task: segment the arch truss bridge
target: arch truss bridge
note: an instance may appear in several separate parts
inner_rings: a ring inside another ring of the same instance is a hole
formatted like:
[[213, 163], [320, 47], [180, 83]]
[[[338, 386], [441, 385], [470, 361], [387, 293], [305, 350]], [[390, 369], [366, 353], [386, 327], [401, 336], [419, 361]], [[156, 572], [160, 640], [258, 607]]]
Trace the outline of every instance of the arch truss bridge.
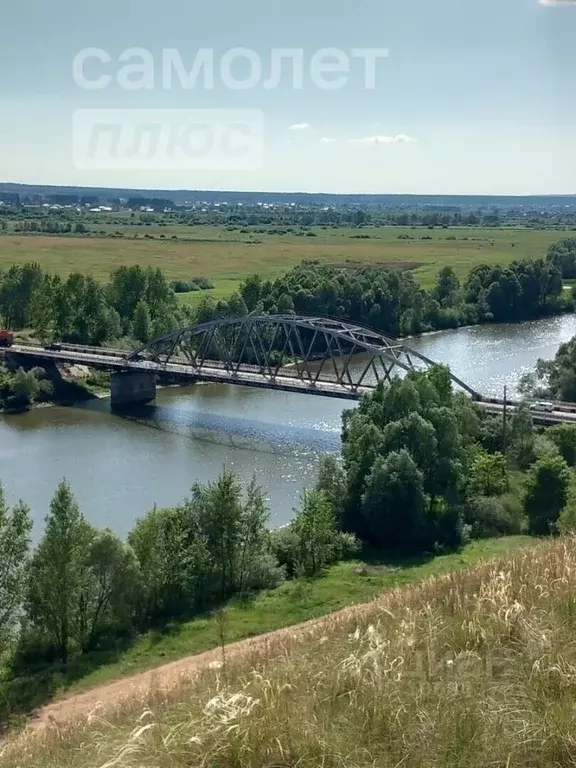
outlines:
[[[249, 316], [207, 322], [176, 331], [154, 340], [126, 358], [126, 363], [133, 368], [161, 371], [208, 381], [216, 381], [329, 396], [356, 399], [375, 388], [381, 382], [390, 382], [394, 376], [429, 368], [434, 362], [405, 344], [369, 327], [337, 319], [291, 315]], [[452, 376], [453, 382], [477, 400], [478, 394], [458, 378]]]

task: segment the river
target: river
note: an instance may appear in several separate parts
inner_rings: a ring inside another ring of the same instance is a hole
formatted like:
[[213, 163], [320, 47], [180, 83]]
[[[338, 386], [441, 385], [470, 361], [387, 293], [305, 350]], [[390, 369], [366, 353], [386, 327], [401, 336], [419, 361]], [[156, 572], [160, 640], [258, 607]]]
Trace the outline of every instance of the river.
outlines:
[[[154, 505], [171, 506], [187, 495], [194, 482], [215, 479], [224, 464], [248, 481], [254, 474], [269, 497], [272, 526], [288, 522], [302, 489], [312, 484], [320, 455], [338, 451], [341, 411], [354, 405], [346, 401], [223, 385], [207, 385], [158, 391], [157, 403], [130, 417], [111, 414], [107, 399], [71, 408], [49, 407], [22, 414], [0, 416], [0, 477], [10, 503], [21, 497], [31, 508], [35, 523], [34, 540], [38, 540], [56, 484], [65, 477], [71, 484], [82, 509], [91, 522], [126, 535], [138, 518]], [[576, 315], [565, 315], [516, 325], [480, 326], [427, 335], [410, 341], [410, 345], [432, 359], [448, 364], [456, 375], [482, 393], [501, 395], [505, 384], [513, 395], [521, 373], [531, 370], [538, 358], [552, 359], [559, 345], [576, 334]]]

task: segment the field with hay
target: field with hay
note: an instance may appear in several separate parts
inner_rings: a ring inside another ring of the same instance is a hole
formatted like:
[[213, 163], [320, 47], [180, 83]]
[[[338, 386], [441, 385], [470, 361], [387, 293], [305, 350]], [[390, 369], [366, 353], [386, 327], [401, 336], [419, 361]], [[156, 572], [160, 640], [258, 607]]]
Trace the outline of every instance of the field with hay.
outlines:
[[180, 766], [215, 768], [425, 768], [457, 768], [576, 766], [576, 644], [576, 539], [548, 541], [505, 558], [431, 578], [419, 584], [395, 588], [368, 605], [351, 608], [310, 624], [251, 641], [229, 653], [222, 653], [180, 677], [168, 691], [156, 685], [115, 699], [115, 708], [94, 708], [88, 719], [31, 729], [5, 743], [0, 752], [2, 768], [173, 768]]

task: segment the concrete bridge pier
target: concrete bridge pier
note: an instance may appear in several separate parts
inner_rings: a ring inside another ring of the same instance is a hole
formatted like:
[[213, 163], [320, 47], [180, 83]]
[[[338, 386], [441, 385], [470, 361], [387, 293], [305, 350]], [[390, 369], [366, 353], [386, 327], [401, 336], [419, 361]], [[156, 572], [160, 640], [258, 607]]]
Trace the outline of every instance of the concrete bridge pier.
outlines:
[[125, 371], [121, 372], [114, 372], [111, 376], [111, 403], [112, 407], [119, 407], [133, 405], [143, 405], [155, 400], [156, 394], [156, 377], [154, 373], [150, 373], [143, 371]]

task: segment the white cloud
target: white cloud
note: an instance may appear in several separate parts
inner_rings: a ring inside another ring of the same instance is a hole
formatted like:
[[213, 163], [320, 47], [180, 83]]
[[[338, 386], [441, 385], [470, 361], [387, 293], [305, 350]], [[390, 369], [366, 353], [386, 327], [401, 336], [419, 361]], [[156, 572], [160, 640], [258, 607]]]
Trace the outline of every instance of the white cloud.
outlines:
[[337, 140], [336, 138], [326, 137], [322, 137], [320, 140], [321, 142], [329, 144], [337, 142]]
[[545, 6], [561, 6], [576, 5], [576, 0], [538, 0], [538, 4]]
[[399, 134], [394, 136], [384, 135], [377, 135], [360, 138], [352, 138], [347, 140], [351, 143], [366, 144], [383, 144], [387, 145], [394, 144], [404, 144], [415, 143], [417, 140], [405, 134]]
[[288, 128], [288, 130], [293, 131], [304, 131], [309, 130], [311, 129], [311, 125], [305, 122], [301, 123], [298, 123], [293, 125]]

